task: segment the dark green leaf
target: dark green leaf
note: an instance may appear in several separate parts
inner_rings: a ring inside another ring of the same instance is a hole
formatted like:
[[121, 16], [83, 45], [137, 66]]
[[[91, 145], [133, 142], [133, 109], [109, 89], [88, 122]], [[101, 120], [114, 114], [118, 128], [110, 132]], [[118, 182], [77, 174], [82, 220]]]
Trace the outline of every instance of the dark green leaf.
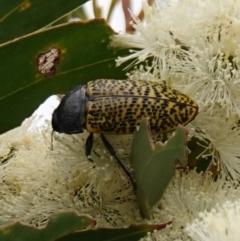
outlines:
[[89, 0], [73, 0], [69, 1], [61, 0], [25, 0], [27, 1], [19, 0], [0, 0], [0, 43], [5, 42], [32, 32], [44, 27], [49, 24], [88, 1]]
[[92, 230], [82, 231], [71, 234], [65, 237], [59, 239], [58, 241], [136, 241], [144, 237], [149, 232], [151, 232], [155, 230], [160, 230], [166, 227], [169, 223], [165, 224], [153, 225], [144, 224], [140, 225], [131, 225], [130, 227], [126, 228], [100, 228]]
[[[116, 51], [109, 48], [110, 36], [114, 34], [113, 30], [109, 27], [105, 21], [99, 19], [94, 21], [72, 23], [50, 28], [42, 32], [35, 33], [23, 38], [0, 47], [0, 86], [0, 108], [1, 112], [0, 125], [0, 133], [17, 126], [37, 108], [39, 104], [52, 94], [63, 94], [76, 85], [86, 83], [87, 81], [99, 78], [115, 78], [124, 79], [125, 75], [123, 71], [124, 65], [117, 68], [115, 64], [115, 58], [120, 55], [122, 56], [127, 54], [127, 50], [122, 50]], [[52, 48], [57, 48], [60, 52], [59, 64], [56, 67], [56, 73], [46, 76], [38, 71], [38, 66], [37, 61], [39, 54], [48, 52]]]
[[63, 212], [61, 213], [57, 213], [52, 215], [46, 227], [42, 228], [37, 228], [23, 224], [19, 222], [11, 225], [0, 228], [0, 240], [3, 241], [46, 241], [55, 240], [77, 230], [82, 230], [95, 225], [95, 221], [88, 216], [78, 215], [74, 212]]
[[[204, 140], [204, 142], [194, 137], [192, 137], [188, 144], [188, 146], [191, 151], [189, 154], [188, 159], [189, 159], [188, 164], [192, 169], [195, 168], [197, 172], [201, 172], [210, 171], [209, 168], [210, 165], [212, 160], [211, 155], [210, 155], [205, 158], [204, 159], [201, 155], [205, 150], [204, 146], [207, 144], [205, 142], [208, 140]], [[207, 152], [205, 152], [205, 154], [210, 154]], [[200, 155], [200, 159], [199, 157]]]
[[182, 165], [186, 165], [187, 163], [186, 142], [187, 144], [187, 132], [185, 128], [181, 126], [178, 127], [176, 131], [174, 136], [169, 139], [165, 145], [159, 142], [155, 145], [152, 140], [150, 131], [147, 119], [145, 119], [140, 123], [140, 128], [134, 135], [132, 145], [132, 164], [137, 187], [137, 198], [141, 213], [145, 218], [149, 218], [149, 211], [161, 198], [174, 173], [176, 160], [180, 161]]

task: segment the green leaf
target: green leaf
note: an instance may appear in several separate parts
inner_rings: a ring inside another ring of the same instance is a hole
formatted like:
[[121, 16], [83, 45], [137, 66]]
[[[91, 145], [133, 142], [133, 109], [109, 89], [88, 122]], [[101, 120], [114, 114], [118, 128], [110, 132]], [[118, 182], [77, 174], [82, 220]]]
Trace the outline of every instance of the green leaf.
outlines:
[[84, 231], [76, 232], [65, 237], [59, 239], [58, 241], [81, 241], [79, 240], [88, 241], [137, 241], [147, 235], [148, 232], [152, 232], [155, 230], [160, 230], [166, 227], [166, 226], [171, 223], [165, 223], [167, 224], [151, 225], [147, 224], [137, 225], [132, 225], [127, 228], [96, 228], [98, 229]]
[[[0, 133], [8, 130], [17, 126], [37, 108], [39, 104], [52, 94], [64, 94], [76, 85], [83, 84], [90, 80], [101, 78], [115, 78], [124, 79], [125, 75], [123, 71], [124, 65], [116, 68], [115, 59], [120, 55], [126, 55], [128, 50], [121, 50], [117, 51], [109, 48], [110, 38], [114, 33], [104, 20], [98, 19], [90, 21], [70, 23], [50, 28], [41, 32], [29, 35], [16, 41], [10, 42], [0, 47], [0, 87], [0, 108], [1, 112], [0, 125]], [[49, 75], [41, 74], [38, 69], [38, 63], [40, 55], [48, 52], [53, 48], [60, 50], [60, 56], [54, 64], [56, 71]]]
[[19, 37], [37, 30], [44, 27], [49, 24], [63, 16], [72, 11], [89, 0], [73, 0], [69, 1], [61, 0], [25, 0], [0, 0], [0, 43], [8, 41], [14, 38]]
[[204, 147], [206, 144], [206, 142], [210, 142], [209, 141], [205, 139], [203, 143], [203, 141], [196, 138], [197, 137], [192, 137], [188, 144], [188, 146], [191, 151], [188, 156], [188, 164], [191, 169], [196, 168], [196, 171], [199, 172], [203, 172], [210, 171], [211, 162], [212, 160], [211, 155], [208, 156], [204, 158], [200, 155], [204, 152], [206, 152], [203, 154], [209, 154], [207, 150], [207, 153]]
[[182, 165], [187, 165], [187, 154], [186, 150], [187, 136], [187, 131], [184, 127], [180, 126], [177, 129], [174, 136], [169, 139], [166, 144], [159, 142], [154, 145], [149, 128], [147, 119], [144, 119], [140, 125], [140, 129], [133, 136], [131, 159], [137, 187], [137, 198], [141, 213], [145, 218], [149, 218], [149, 211], [161, 198], [165, 190], [174, 174], [176, 160], [180, 161]]
[[94, 220], [88, 216], [84, 215], [79, 216], [74, 212], [63, 212], [61, 213], [57, 213], [52, 215], [46, 227], [42, 228], [38, 228], [17, 222], [17, 223], [4, 227], [0, 229], [0, 240], [3, 241], [46, 241], [55, 240], [77, 230], [82, 230], [95, 225], [95, 220]]

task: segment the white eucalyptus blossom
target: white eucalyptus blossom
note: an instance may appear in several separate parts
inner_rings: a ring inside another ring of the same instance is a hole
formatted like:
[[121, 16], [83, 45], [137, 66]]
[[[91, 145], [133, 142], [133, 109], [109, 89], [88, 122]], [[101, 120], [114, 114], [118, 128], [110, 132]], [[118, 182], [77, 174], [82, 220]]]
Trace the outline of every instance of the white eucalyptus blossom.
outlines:
[[[33, 117], [25, 121], [22, 126], [1, 136], [0, 162], [0, 225], [20, 220], [26, 223], [41, 226], [45, 225], [50, 215], [54, 212], [66, 210], [74, 210], [81, 214], [88, 214], [97, 219], [97, 225], [104, 227], [120, 227], [135, 222], [141, 218], [137, 208], [132, 186], [129, 182], [128, 178], [107, 153], [103, 154], [100, 150], [96, 155], [93, 151], [94, 163], [90, 162], [85, 155], [85, 143], [88, 133], [70, 136], [54, 134], [54, 138], [53, 145], [54, 151], [51, 151], [51, 130], [49, 121], [46, 122], [46, 129], [33, 128], [36, 123], [37, 115], [34, 114]], [[119, 150], [118, 154], [124, 156], [124, 150]], [[125, 145], [118, 144], [122, 149]], [[103, 150], [103, 145], [99, 148]]]
[[[218, 203], [222, 205], [226, 200], [235, 201], [240, 198], [240, 189], [238, 188], [238, 183], [233, 181], [228, 181], [224, 178], [220, 178], [214, 181], [210, 172], [203, 175], [194, 170], [192, 171], [177, 172], [176, 175], [171, 182], [165, 192], [163, 198], [153, 210], [153, 217], [150, 222], [161, 223], [172, 221], [172, 223], [168, 230], [154, 232], [155, 240], [187, 240], [187, 234], [184, 229], [188, 223], [197, 218], [200, 212], [209, 211]], [[165, 239], [162, 237], [169, 237], [169, 239]]]
[[217, 204], [214, 208], [207, 212], [207, 211], [202, 212], [199, 214], [199, 218], [195, 219], [194, 221], [187, 225], [186, 230], [193, 239], [195, 241], [238, 241], [240, 232], [239, 230], [240, 216], [240, 200], [234, 202], [228, 201], [221, 205]]
[[240, 33], [240, 0], [192, 0], [162, 1], [158, 0], [151, 6], [144, 2], [143, 9], [146, 16], [145, 21], [141, 21], [133, 15], [133, 26], [138, 32], [137, 36], [127, 34], [114, 36], [111, 45], [137, 49], [127, 56], [118, 58], [117, 63], [120, 64], [132, 58], [132, 64], [141, 63], [146, 66], [131, 71], [128, 75], [130, 79], [143, 79], [163, 82], [165, 80], [167, 84], [193, 98], [199, 104], [199, 114], [189, 127], [193, 127], [193, 135], [200, 140], [203, 146], [203, 151], [201, 157], [212, 157], [212, 163], [217, 164], [222, 170], [225, 176], [230, 176], [235, 179], [239, 179], [240, 169], [239, 161], [240, 153], [240, 131], [237, 124], [240, 117]]
[[190, 241], [192, 240], [186, 232], [183, 232], [183, 230], [178, 228], [174, 228], [173, 225], [168, 225], [165, 229], [158, 231], [156, 230], [152, 233], [147, 233], [149, 234], [140, 241]]
[[212, 164], [218, 165], [218, 170], [222, 169], [222, 174], [227, 178], [232, 178], [238, 181], [240, 170], [240, 127], [238, 121], [238, 117], [235, 115], [231, 115], [228, 117], [225, 116], [225, 109], [218, 104], [214, 105], [213, 112], [206, 107], [202, 109], [198, 116], [191, 124], [195, 131], [193, 135], [198, 138], [199, 142], [203, 149], [203, 152], [198, 156], [203, 158], [210, 157], [212, 161]]
[[[176, 54], [181, 55], [182, 50], [178, 42], [175, 38], [175, 33], [170, 31], [169, 27], [169, 18], [167, 14], [162, 14], [160, 9], [149, 6], [145, 1], [143, 7], [144, 14], [146, 21], [146, 25], [143, 23], [136, 17], [132, 15], [134, 21], [133, 26], [135, 29], [139, 31], [140, 35], [118, 35], [113, 37], [112, 46], [117, 47], [128, 47], [137, 48], [141, 50], [132, 50], [130, 55], [125, 57], [119, 57], [117, 61], [118, 65], [130, 59], [135, 59], [132, 65], [139, 64], [137, 63], [143, 62], [149, 57], [153, 57], [153, 63], [149, 66], [149, 70], [157, 71], [161, 79], [166, 80], [169, 76], [169, 72], [171, 58], [175, 58]], [[160, 5], [167, 11], [164, 7], [165, 3], [164, 2]]]
[[157, 72], [160, 80], [171, 81], [172, 86], [195, 98], [200, 106], [208, 106], [211, 111], [216, 103], [225, 107], [227, 117], [232, 113], [236, 113], [240, 116], [240, 103], [239, 99], [240, 85], [240, 62], [239, 58], [240, 50], [240, 13], [239, 15], [240, 4], [240, 0], [210, 0], [196, 0], [162, 1], [158, 0], [151, 8], [145, 1], [144, 6], [145, 22], [141, 22], [138, 18], [133, 16], [133, 27], [138, 31], [139, 35], [117, 35], [113, 37], [112, 44], [114, 46], [135, 48], [139, 49], [131, 52], [129, 56], [118, 58], [117, 63], [119, 64], [133, 58], [133, 64], [143, 62], [149, 57], [154, 58], [148, 69]]

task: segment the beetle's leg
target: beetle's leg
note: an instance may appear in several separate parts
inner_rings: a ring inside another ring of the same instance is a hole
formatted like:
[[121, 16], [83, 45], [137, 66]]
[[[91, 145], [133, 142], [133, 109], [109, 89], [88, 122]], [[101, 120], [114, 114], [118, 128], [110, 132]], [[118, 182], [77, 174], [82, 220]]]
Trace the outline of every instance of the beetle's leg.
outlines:
[[136, 190], [136, 184], [131, 174], [126, 168], [120, 160], [116, 155], [116, 153], [114, 149], [103, 134], [100, 134], [103, 142], [105, 146], [111, 155], [115, 158], [117, 162], [121, 167], [123, 169], [125, 173], [129, 178], [133, 186], [134, 190]]
[[85, 148], [85, 153], [87, 157], [89, 160], [89, 161], [93, 161], [92, 160], [90, 157], [91, 152], [93, 144], [93, 133], [90, 133], [86, 141]]

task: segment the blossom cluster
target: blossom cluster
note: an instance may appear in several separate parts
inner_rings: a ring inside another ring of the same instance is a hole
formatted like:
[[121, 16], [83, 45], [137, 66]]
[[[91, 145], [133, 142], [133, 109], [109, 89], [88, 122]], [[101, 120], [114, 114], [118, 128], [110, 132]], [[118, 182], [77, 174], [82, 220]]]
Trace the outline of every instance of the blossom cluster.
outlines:
[[[155, 216], [170, 216], [174, 221], [174, 227], [167, 231], [167, 236], [159, 236], [159, 240], [237, 240], [239, 235], [236, 227], [240, 224], [237, 218], [240, 201], [232, 202], [234, 198], [239, 199], [239, 193], [234, 193], [235, 197], [222, 194], [231, 190], [228, 184], [220, 184], [224, 179], [239, 182], [240, 176], [240, 128], [239, 124], [240, 110], [240, 30], [240, 0], [184, 0], [166, 1], [157, 1], [151, 6], [145, 1], [143, 7], [145, 19], [142, 21], [132, 14], [133, 20], [132, 24], [136, 31], [136, 35], [125, 34], [113, 36], [111, 45], [118, 48], [126, 48], [131, 49], [128, 56], [121, 56], [116, 60], [118, 65], [128, 61], [128, 68], [133, 68], [128, 74], [129, 79], [137, 79], [158, 81], [178, 90], [193, 98], [199, 104], [199, 114], [188, 126], [190, 130], [190, 135], [194, 141], [193, 149], [201, 150], [193, 158], [210, 160], [210, 168], [216, 165], [223, 180], [219, 180], [215, 183], [207, 184], [207, 193], [201, 187], [205, 186], [202, 182], [199, 187], [195, 186], [200, 184], [194, 176], [188, 190], [181, 185], [183, 177], [176, 181], [177, 177], [173, 180], [174, 185], [168, 188], [165, 194], [165, 200], [160, 209], [160, 214]], [[195, 219], [198, 211], [202, 212], [200, 221], [196, 219], [187, 229], [187, 233], [179, 233], [175, 226], [185, 227], [187, 223]], [[222, 196], [215, 199], [213, 192], [220, 192]], [[216, 209], [212, 209], [211, 202], [218, 203]], [[238, 185], [233, 188], [238, 192]], [[222, 204], [229, 199], [230, 203]], [[191, 174], [186, 177], [191, 179]], [[217, 184], [217, 189], [212, 187]]]
[[[18, 220], [41, 227], [45, 225], [52, 212], [73, 209], [82, 214], [88, 214], [97, 220], [97, 225], [103, 227], [122, 227], [130, 224], [146, 222], [152, 223], [162, 223], [172, 221], [172, 225], [163, 230], [151, 233], [142, 240], [182, 240], [186, 241], [197, 240], [229, 240], [226, 234], [231, 233], [231, 238], [237, 238], [239, 215], [240, 134], [239, 118], [240, 114], [240, 30], [240, 0], [157, 0], [151, 7], [145, 1], [143, 5], [145, 20], [141, 21], [133, 15], [133, 27], [139, 32], [135, 35], [114, 35], [111, 46], [132, 49], [129, 56], [117, 58], [117, 64], [133, 60], [128, 67], [135, 67], [128, 74], [129, 79], [139, 79], [163, 82], [195, 99], [199, 106], [199, 113], [195, 120], [189, 124], [190, 133], [202, 149], [196, 158], [210, 158], [212, 164], [216, 164], [221, 171], [221, 175], [214, 182], [211, 173], [198, 173], [194, 170], [177, 173], [167, 188], [163, 198], [153, 209], [151, 219], [146, 221], [139, 214], [136, 198], [128, 179], [110, 156], [96, 136], [92, 153], [94, 163], [89, 162], [85, 155], [84, 146], [88, 133], [72, 136], [53, 134], [53, 152], [51, 148], [51, 124], [47, 120], [44, 129], [35, 128], [39, 118], [34, 115], [20, 127], [0, 136], [0, 225]], [[127, 136], [116, 138], [107, 136], [116, 149], [118, 156], [129, 169], [129, 158], [131, 137]]]
[[179, 0], [177, 1], [155, 1], [154, 5], [150, 7], [146, 1], [143, 6], [145, 18], [145, 22], [133, 16], [132, 26], [138, 31], [136, 35], [125, 34], [113, 36], [111, 45], [115, 47], [128, 48], [132, 49], [129, 56], [120, 57], [116, 60], [119, 65], [127, 61], [131, 61], [129, 67], [136, 66], [129, 74], [129, 78], [134, 79], [153, 80], [166, 83], [170, 86], [192, 97], [199, 104], [199, 114], [189, 126], [197, 139], [206, 142], [201, 157], [211, 156], [212, 164], [217, 164], [227, 177], [239, 179], [240, 151], [239, 145], [240, 137], [239, 121], [240, 111], [240, 32], [240, 0]]

